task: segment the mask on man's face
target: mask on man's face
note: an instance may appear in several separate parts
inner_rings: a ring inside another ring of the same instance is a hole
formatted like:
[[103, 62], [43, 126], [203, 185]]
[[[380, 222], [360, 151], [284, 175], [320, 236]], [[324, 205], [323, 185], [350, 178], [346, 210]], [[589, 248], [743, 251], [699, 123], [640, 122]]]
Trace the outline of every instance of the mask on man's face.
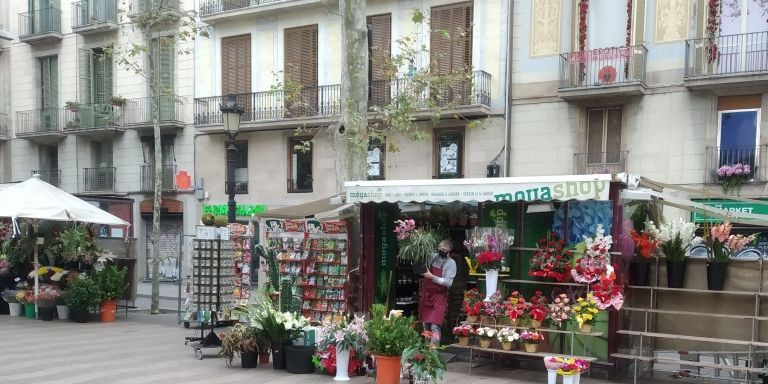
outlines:
[[446, 258], [448, 256], [448, 252], [441, 250], [437, 252], [440, 257]]

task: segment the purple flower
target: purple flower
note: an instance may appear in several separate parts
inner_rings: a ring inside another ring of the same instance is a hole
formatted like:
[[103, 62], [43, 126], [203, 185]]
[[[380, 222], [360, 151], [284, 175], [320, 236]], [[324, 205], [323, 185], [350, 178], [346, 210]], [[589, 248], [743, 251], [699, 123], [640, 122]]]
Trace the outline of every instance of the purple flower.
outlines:
[[743, 170], [744, 174], [749, 174], [751, 173], [751, 169], [750, 165], [746, 164], [743, 165]]

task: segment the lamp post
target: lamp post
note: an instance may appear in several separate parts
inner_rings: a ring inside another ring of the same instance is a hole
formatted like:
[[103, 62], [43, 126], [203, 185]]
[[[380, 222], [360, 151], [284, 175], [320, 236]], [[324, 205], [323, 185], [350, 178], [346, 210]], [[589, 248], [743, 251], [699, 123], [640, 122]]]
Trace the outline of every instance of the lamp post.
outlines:
[[228, 222], [233, 224], [236, 220], [235, 184], [235, 170], [237, 151], [235, 139], [239, 131], [240, 120], [244, 109], [238, 104], [234, 95], [229, 93], [225, 103], [220, 106], [220, 110], [222, 113], [222, 117], [228, 138], [227, 143], [227, 178], [228, 200]]

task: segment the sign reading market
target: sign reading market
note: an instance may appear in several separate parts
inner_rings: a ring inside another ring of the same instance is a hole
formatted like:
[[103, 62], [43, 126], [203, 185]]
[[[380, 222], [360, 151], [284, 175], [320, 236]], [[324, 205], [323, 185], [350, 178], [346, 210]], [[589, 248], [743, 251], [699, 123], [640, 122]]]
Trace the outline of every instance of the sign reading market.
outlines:
[[610, 175], [587, 175], [589, 176], [567, 177], [560, 181], [549, 177], [535, 178], [456, 179], [448, 180], [387, 181], [351, 182], [346, 183], [347, 203], [388, 202], [450, 202], [454, 201], [473, 202], [530, 201], [609, 200]]

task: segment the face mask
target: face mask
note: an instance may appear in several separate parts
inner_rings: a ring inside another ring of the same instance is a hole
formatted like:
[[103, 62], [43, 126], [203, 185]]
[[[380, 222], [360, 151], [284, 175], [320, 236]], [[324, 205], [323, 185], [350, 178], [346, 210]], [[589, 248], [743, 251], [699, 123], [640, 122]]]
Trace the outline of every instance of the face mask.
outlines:
[[446, 258], [448, 255], [448, 253], [444, 251], [442, 251], [442, 250], [438, 252], [438, 255], [441, 257]]

